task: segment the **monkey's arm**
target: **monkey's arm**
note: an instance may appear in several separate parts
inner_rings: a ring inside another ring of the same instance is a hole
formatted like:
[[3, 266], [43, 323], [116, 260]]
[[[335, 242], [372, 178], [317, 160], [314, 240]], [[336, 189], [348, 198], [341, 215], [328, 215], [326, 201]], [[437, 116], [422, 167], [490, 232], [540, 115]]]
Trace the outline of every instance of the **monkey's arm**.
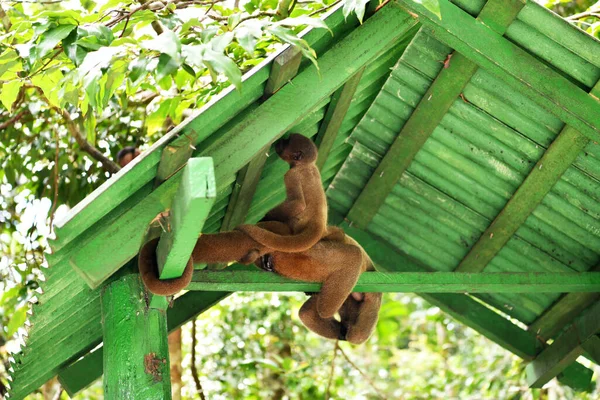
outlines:
[[293, 169], [286, 173], [284, 180], [286, 191], [286, 200], [282, 203], [271, 210], [266, 214], [264, 220], [269, 221], [274, 221], [287, 222], [292, 218], [303, 212], [306, 207], [306, 203], [302, 185], [302, 177]]

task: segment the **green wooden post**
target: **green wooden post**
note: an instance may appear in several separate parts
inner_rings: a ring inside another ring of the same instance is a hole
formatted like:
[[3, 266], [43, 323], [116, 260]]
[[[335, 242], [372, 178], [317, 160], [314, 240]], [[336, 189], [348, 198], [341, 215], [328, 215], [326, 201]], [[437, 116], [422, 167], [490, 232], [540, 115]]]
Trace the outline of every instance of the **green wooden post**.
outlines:
[[122, 275], [104, 287], [101, 296], [104, 349], [104, 393], [106, 399], [171, 399], [166, 311], [148, 307], [144, 289], [138, 274], [131, 267]]

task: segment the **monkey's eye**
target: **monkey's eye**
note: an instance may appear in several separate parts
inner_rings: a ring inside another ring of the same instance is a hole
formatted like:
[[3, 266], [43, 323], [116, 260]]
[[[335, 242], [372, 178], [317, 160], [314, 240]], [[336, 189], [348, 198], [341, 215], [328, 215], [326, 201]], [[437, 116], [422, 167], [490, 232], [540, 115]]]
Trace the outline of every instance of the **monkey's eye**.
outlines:
[[293, 153], [293, 159], [297, 161], [302, 159], [303, 155], [304, 154], [300, 151]]

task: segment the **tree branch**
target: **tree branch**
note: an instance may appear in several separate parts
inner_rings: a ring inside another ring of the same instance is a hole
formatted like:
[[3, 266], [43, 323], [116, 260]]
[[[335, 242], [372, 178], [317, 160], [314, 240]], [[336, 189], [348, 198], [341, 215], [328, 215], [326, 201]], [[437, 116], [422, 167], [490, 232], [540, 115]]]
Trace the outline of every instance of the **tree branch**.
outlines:
[[113, 174], [117, 173], [121, 169], [116, 163], [109, 159], [85, 139], [80, 130], [78, 125], [72, 120], [68, 112], [57, 107], [53, 107], [56, 112], [63, 116], [68, 130], [74, 138], [82, 150], [89, 154], [91, 157], [100, 162], [107, 171]]
[[7, 32], [10, 31], [12, 25], [8, 16], [2, 7], [1, 5], [0, 8], [0, 18], [5, 31]]
[[0, 124], [0, 130], [4, 129], [12, 125], [16, 122], [20, 120], [25, 115], [29, 114], [29, 110], [22, 110], [7, 120], [1, 123]]

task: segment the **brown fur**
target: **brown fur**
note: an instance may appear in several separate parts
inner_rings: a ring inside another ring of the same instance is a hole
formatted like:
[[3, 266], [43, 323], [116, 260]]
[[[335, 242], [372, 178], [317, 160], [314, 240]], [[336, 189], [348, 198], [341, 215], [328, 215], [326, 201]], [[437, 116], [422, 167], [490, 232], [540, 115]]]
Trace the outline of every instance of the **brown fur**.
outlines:
[[189, 285], [191, 281], [193, 273], [193, 261], [190, 257], [181, 277], [170, 279], [160, 280], [158, 277], [158, 268], [156, 254], [156, 249], [160, 239], [156, 238], [144, 244], [140, 251], [138, 259], [138, 267], [142, 281], [148, 290], [155, 295], [168, 296], [174, 295]]
[[319, 170], [315, 164], [318, 155], [317, 148], [311, 140], [299, 134], [291, 134], [288, 140], [283, 139], [277, 142], [276, 149], [279, 156], [290, 165], [290, 169], [285, 175], [284, 180], [287, 196], [284, 202], [267, 213], [264, 220], [285, 222], [291, 230], [291, 235], [283, 235], [267, 230], [255, 225], [242, 225], [235, 229], [247, 234], [262, 246], [250, 254], [248, 258], [255, 258], [261, 255], [272, 251], [301, 252], [309, 249], [317, 243], [326, 232], [327, 214], [327, 204]]

